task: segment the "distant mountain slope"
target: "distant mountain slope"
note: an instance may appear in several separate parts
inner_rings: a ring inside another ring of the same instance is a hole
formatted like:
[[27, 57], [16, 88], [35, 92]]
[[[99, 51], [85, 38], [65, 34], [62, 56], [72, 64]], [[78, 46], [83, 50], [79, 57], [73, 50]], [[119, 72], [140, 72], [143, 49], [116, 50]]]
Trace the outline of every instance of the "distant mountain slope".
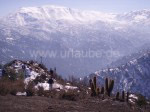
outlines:
[[148, 52], [138, 58], [128, 62], [125, 64], [116, 68], [110, 68], [102, 70], [95, 72], [95, 75], [97, 75], [99, 84], [103, 84], [104, 83], [104, 79], [107, 77], [109, 77], [115, 80], [115, 91], [121, 91], [123, 90], [132, 92], [142, 94], [148, 97], [150, 97], [150, 93], [149, 95], [150, 89], [149, 90], [150, 84], [150, 52]]
[[[15, 12], [10, 14], [7, 16], [0, 19], [0, 61], [5, 62], [14, 59], [29, 59], [40, 60], [40, 56], [42, 56], [44, 62], [48, 67], [52, 66], [58, 68], [59, 72], [65, 76], [70, 75], [84, 76], [100, 68], [104, 68], [105, 67], [114, 61], [122, 57], [133, 53], [146, 44], [144, 43], [150, 43], [150, 15], [150, 10], [144, 10], [120, 14], [105, 13], [93, 11], [82, 11], [75, 9], [68, 8], [59, 6], [55, 6], [47, 5], [49, 6], [35, 7], [30, 7], [22, 8]], [[77, 57], [75, 54], [63, 57], [59, 54], [69, 52], [73, 49], [75, 53], [79, 53]], [[99, 57], [90, 57], [89, 54], [85, 57], [85, 53], [89, 53], [89, 50], [95, 53], [100, 53]], [[57, 52], [57, 56], [51, 57], [47, 52], [51, 52], [52, 51]]]
[[146, 52], [150, 51], [150, 44], [148, 43], [146, 44], [141, 47], [137, 49], [137, 52], [131, 54], [120, 58], [120, 59], [114, 61], [108, 66], [106, 67], [109, 68], [107, 67], [112, 68], [117, 67], [122, 65], [128, 62], [138, 58]]

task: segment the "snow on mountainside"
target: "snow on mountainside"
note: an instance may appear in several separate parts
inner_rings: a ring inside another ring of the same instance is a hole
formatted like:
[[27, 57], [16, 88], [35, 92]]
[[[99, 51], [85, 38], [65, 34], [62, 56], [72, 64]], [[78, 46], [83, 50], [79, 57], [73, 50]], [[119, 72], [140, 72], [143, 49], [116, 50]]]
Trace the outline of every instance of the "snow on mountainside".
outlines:
[[111, 68], [105, 69], [95, 72], [95, 76], [96, 75], [98, 79], [98, 83], [103, 84], [106, 77], [109, 77], [115, 80], [115, 86], [114, 90], [116, 91], [120, 91], [123, 90], [135, 93], [138, 93], [144, 95], [148, 97], [150, 97], [150, 93], [149, 95], [150, 89], [149, 90], [150, 82], [150, 52], [148, 52], [146, 53], [138, 58], [139, 59], [135, 59], [125, 64], [115, 68]]
[[[0, 20], [0, 56], [0, 60], [5, 62], [9, 61], [13, 59], [33, 59], [38, 60], [41, 54], [45, 60], [45, 64], [49, 67], [50, 66], [57, 67], [60, 73], [64, 75], [76, 74], [81, 76], [86, 75], [100, 68], [106, 67], [108, 65], [113, 61], [117, 60], [117, 59], [130, 54], [138, 51], [137, 49], [145, 45], [150, 43], [150, 31], [149, 33], [150, 25], [150, 10], [144, 10], [121, 14], [104, 13], [100, 12], [92, 11], [80, 11], [80, 10], [57, 6], [47, 5], [49, 6], [35, 7], [30, 7], [22, 8], [15, 12], [8, 15]], [[76, 50], [81, 52], [79, 53], [86, 52], [90, 51], [100, 52], [101, 57], [92, 57], [88, 56], [85, 58], [81, 57], [67, 56], [62, 58], [60, 55], [61, 52], [70, 51], [71, 49]], [[54, 51], [58, 53], [57, 56], [53, 57], [43, 55], [48, 53], [39, 53], [39, 51]], [[38, 51], [37, 56], [34, 55], [34, 51]], [[51, 60], [50, 64], [47, 60]]]
[[125, 13], [123, 14], [118, 16], [117, 19], [118, 17], [121, 21], [122, 18], [122, 20], [126, 20], [134, 22], [138, 22], [142, 21], [145, 22], [143, 20], [147, 21], [146, 22], [150, 20], [150, 10], [143, 9], [145, 10], [136, 11], [132, 11], [129, 13]]
[[[12, 22], [13, 21], [17, 21], [15, 22], [21, 25], [25, 25], [30, 23], [27, 22], [35, 22], [39, 20], [43, 20], [47, 21], [52, 20], [62, 20], [73, 21], [77, 23], [87, 22], [91, 22], [99, 20], [106, 21], [112, 21], [116, 15], [115, 14], [99, 13], [101, 12], [91, 11], [82, 11], [75, 9], [71, 9], [66, 7], [52, 6], [45, 6], [41, 7], [35, 7], [21, 8], [19, 11], [8, 16], [9, 20], [10, 18]], [[14, 15], [16, 19], [17, 20], [14, 20]]]
[[[26, 86], [30, 83], [28, 82], [34, 82], [35, 84], [35, 88], [38, 89], [38, 87], [43, 87], [44, 90], [48, 90], [50, 89], [49, 86], [48, 81], [50, 77], [51, 77], [55, 78], [52, 80], [54, 80], [53, 89], [55, 89], [59, 91], [59, 90], [63, 90], [61, 89], [68, 91], [66, 90], [72, 89], [70, 90], [74, 89], [78, 89], [77, 87], [73, 86], [70, 85], [72, 84], [65, 82], [67, 83], [61, 82], [60, 84], [60, 80], [62, 80], [57, 77], [59, 77], [57, 73], [53, 70], [54, 71], [53, 74], [49, 73], [51, 72], [46, 69], [48, 68], [46, 68], [41, 64], [36, 63], [38, 62], [31, 61], [27, 61], [15, 60], [5, 65], [5, 69], [3, 70], [11, 69], [15, 71], [15, 72], [19, 74], [19, 73], [23, 75], [22, 77], [24, 77], [24, 82]], [[10, 75], [9, 77], [11, 77]]]

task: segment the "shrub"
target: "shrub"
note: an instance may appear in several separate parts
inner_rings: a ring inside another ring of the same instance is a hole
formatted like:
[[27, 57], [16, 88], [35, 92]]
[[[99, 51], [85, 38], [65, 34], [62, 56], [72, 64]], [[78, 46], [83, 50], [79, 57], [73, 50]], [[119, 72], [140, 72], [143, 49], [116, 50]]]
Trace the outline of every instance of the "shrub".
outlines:
[[8, 67], [4, 70], [5, 72], [5, 74], [3, 74], [3, 78], [4, 77], [11, 80], [12, 81], [16, 81], [17, 79], [17, 75], [14, 69], [12, 69]]
[[40, 96], [45, 96], [45, 93], [44, 88], [39, 86], [37, 91], [37, 95]]
[[43, 69], [43, 70], [47, 70], [46, 66], [43, 64], [39, 64], [39, 67]]
[[145, 97], [141, 95], [139, 95], [138, 100], [136, 102], [137, 105], [141, 107], [142, 106], [148, 105], [147, 104], [147, 102]]
[[39, 76], [37, 76], [34, 81], [35, 84], [42, 83], [43, 81], [43, 79]]
[[35, 61], [31, 60], [30, 59], [29, 64], [33, 65], [35, 63], [33, 62]]
[[28, 96], [34, 96], [35, 95], [35, 91], [34, 84], [33, 82], [29, 82], [26, 88], [27, 97]]
[[17, 92], [17, 88], [13, 88], [10, 92], [10, 94], [15, 96], [16, 95], [18, 91]]
[[45, 81], [47, 77], [45, 74], [41, 74], [40, 76], [43, 82], [44, 81]]
[[80, 91], [76, 93], [76, 96], [80, 99], [85, 99], [90, 95], [87, 94], [87, 90], [83, 90], [81, 89]]
[[63, 99], [72, 101], [76, 101], [78, 97], [78, 94], [76, 92], [69, 90], [71, 91], [66, 92], [62, 92], [61, 96], [60, 94], [60, 99]]
[[12, 64], [16, 62], [16, 60], [14, 60], [10, 62], [5, 64], [4, 67], [5, 68], [12, 65]]
[[25, 78], [25, 74], [23, 69], [22, 69], [18, 71], [17, 76], [18, 79], [24, 79]]

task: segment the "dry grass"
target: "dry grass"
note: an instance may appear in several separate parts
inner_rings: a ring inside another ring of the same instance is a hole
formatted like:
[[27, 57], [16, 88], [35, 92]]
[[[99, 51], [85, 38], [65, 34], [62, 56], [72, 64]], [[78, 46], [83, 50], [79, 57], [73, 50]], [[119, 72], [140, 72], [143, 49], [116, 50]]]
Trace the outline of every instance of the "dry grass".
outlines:
[[150, 112], [150, 108], [148, 106], [147, 109], [138, 109], [134, 106], [132, 107], [127, 104], [127, 103], [115, 101], [109, 100], [108, 99], [102, 100], [95, 98], [89, 98], [82, 100], [73, 101], [69, 100], [62, 100], [54, 98], [41, 97], [37, 96], [30, 97], [20, 96], [14, 96], [9, 95], [5, 96], [0, 96], [0, 112]]
[[36, 93], [36, 89], [34, 88], [35, 84], [33, 82], [29, 82], [28, 85], [27, 85], [25, 90], [27, 94], [27, 96], [34, 96]]
[[68, 92], [63, 91], [59, 94], [59, 98], [62, 99], [73, 101], [77, 101], [79, 94], [77, 94], [77, 93], [72, 91], [68, 91]]
[[24, 92], [25, 88], [24, 90], [25, 85], [23, 81], [24, 80], [9, 81], [11, 80], [5, 79], [0, 79], [0, 95], [3, 95], [4, 96], [8, 94], [16, 95], [17, 92]]
[[45, 92], [43, 87], [38, 87], [37, 94], [39, 96], [45, 96]]

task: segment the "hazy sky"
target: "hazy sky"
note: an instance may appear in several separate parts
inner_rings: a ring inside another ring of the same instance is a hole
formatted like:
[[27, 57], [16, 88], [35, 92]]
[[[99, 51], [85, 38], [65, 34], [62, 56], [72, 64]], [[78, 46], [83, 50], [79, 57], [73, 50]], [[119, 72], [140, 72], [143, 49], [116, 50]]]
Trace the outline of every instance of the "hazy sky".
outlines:
[[150, 0], [0, 0], [0, 16], [2, 16], [7, 15], [7, 14], [16, 10], [22, 7], [37, 6], [48, 5], [48, 4], [64, 6], [72, 8], [80, 9], [85, 10], [95, 10], [105, 12], [117, 12], [115, 13], [128, 12], [133, 10], [150, 9]]

